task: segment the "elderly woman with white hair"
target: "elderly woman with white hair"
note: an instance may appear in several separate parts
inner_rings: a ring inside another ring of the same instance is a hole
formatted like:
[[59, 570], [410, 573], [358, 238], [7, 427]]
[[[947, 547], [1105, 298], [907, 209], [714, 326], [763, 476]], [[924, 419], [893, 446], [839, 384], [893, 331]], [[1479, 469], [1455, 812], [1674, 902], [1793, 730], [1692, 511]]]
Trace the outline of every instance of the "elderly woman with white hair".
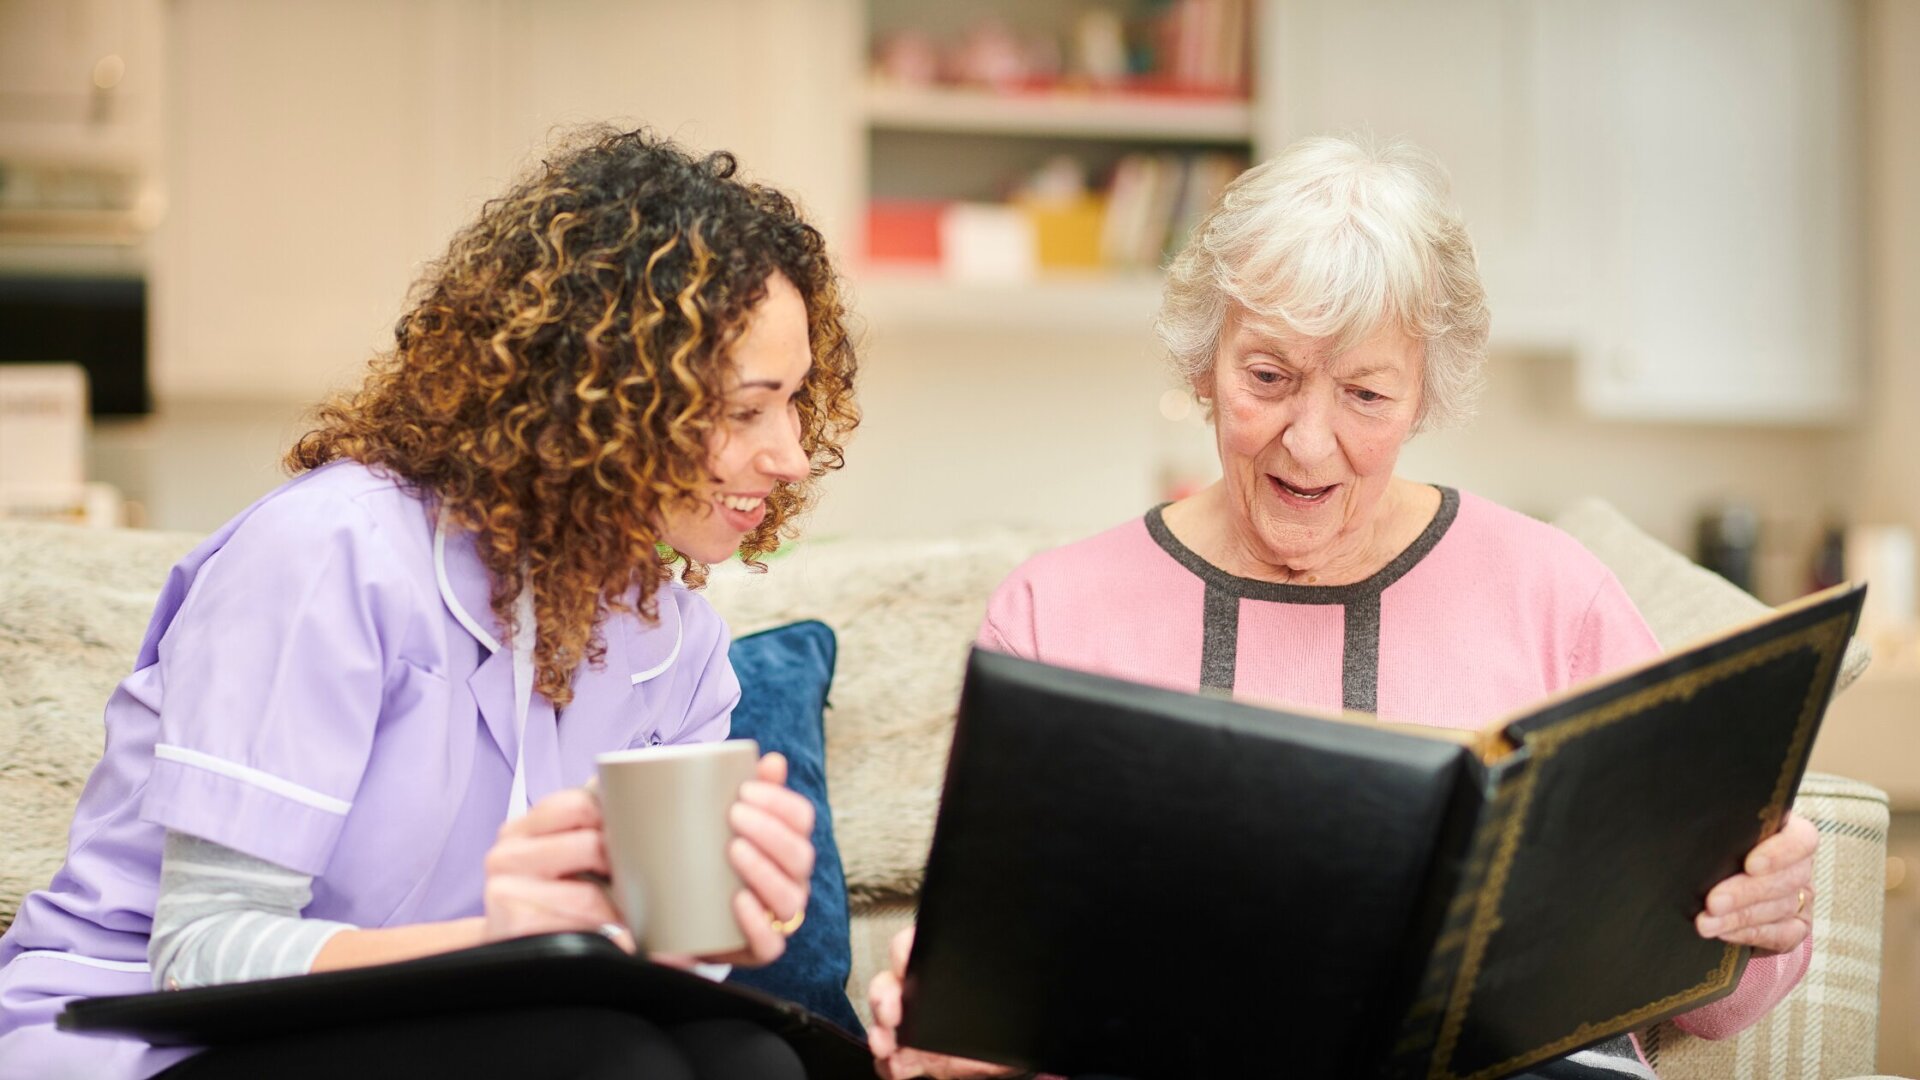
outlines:
[[[1490, 322], [1471, 244], [1434, 159], [1410, 146], [1314, 137], [1240, 176], [1226, 191], [1172, 266], [1157, 327], [1180, 379], [1209, 411], [1223, 471], [1217, 483], [1094, 537], [1039, 555], [1016, 570], [991, 598], [979, 644], [1034, 660], [1190, 691], [1203, 688], [1313, 708], [1370, 712], [1396, 722], [1467, 728], [1594, 676], [1658, 655], [1658, 644], [1611, 572], [1568, 535], [1471, 494], [1397, 475], [1398, 452], [1412, 435], [1464, 420], [1479, 384]], [[1813, 826], [1790, 816], [1788, 826], [1753, 849], [1741, 873], [1712, 888], [1695, 925], [1701, 935], [1756, 947], [1736, 994], [1679, 1018], [1682, 1028], [1712, 1038], [1743, 1030], [1784, 997], [1809, 966]], [[895, 969], [874, 979], [872, 1044], [882, 1077], [1002, 1075], [996, 1068], [899, 1047], [895, 1036], [910, 929], [894, 944]], [[1634, 1041], [1624, 1037], [1536, 1069], [1538, 1077], [1653, 1077]]]

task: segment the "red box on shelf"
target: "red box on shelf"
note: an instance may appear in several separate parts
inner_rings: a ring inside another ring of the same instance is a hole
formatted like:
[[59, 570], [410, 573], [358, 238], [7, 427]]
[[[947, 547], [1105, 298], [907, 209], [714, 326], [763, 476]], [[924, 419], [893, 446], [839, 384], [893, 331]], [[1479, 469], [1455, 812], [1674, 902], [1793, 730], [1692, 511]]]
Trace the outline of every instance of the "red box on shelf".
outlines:
[[867, 258], [871, 263], [934, 268], [941, 262], [940, 221], [947, 204], [938, 201], [875, 200], [868, 204], [866, 236]]

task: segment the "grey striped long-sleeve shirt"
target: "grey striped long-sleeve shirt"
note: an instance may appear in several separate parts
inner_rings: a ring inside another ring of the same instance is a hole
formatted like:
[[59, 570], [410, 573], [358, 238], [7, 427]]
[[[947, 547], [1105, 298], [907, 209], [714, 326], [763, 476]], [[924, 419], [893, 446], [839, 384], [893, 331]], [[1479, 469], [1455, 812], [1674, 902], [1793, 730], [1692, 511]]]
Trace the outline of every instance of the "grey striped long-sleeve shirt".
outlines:
[[306, 973], [326, 941], [351, 924], [301, 917], [301, 911], [310, 903], [312, 877], [188, 834], [168, 830], [164, 843], [159, 892], [150, 935], [149, 960], [156, 989], [175, 989], [256, 980]]

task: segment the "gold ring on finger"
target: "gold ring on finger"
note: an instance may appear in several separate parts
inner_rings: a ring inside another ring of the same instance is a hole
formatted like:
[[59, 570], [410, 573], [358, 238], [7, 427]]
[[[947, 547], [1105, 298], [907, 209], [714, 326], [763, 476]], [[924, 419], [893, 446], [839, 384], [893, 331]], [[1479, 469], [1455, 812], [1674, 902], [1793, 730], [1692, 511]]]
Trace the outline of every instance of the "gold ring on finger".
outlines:
[[804, 905], [790, 918], [783, 920], [769, 910], [768, 916], [771, 927], [783, 937], [788, 937], [798, 930], [805, 920], [806, 911]]
[[1809, 897], [1808, 892], [1805, 888], [1799, 888], [1798, 893], [1797, 904], [1794, 913], [1796, 917], [1802, 916], [1806, 912], [1807, 902]]

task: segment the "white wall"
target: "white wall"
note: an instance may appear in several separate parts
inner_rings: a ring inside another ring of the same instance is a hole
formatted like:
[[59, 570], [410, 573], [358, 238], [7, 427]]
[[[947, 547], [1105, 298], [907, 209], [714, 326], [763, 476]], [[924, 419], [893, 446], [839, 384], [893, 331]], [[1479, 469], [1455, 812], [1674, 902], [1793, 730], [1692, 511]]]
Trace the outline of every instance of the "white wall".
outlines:
[[1867, 155], [1867, 336], [1871, 373], [1868, 413], [1850, 450], [1845, 472], [1854, 510], [1863, 521], [1903, 522], [1920, 530], [1920, 4], [1909, 0], [1869, 0], [1865, 5], [1865, 120]]
[[[1164, 497], [1163, 483], [1178, 478], [1210, 479], [1218, 473], [1209, 429], [1195, 415], [1175, 424], [1159, 415], [1158, 397], [1171, 383], [1147, 335], [1021, 334], [894, 331], [874, 334], [864, 358], [862, 404], [868, 415], [851, 446], [848, 469], [830, 482], [812, 525], [816, 533], [910, 535], [994, 525], [1032, 525], [1086, 533], [1132, 516]], [[1415, 437], [1403, 451], [1399, 470], [1405, 476], [1464, 488], [1538, 516], [1550, 517], [1583, 495], [1602, 495], [1659, 538], [1686, 551], [1700, 507], [1735, 499], [1757, 509], [1770, 533], [1762, 589], [1783, 598], [1805, 583], [1804, 557], [1820, 524], [1845, 512], [1844, 490], [1832, 483], [1844, 434], [1828, 430], [1606, 422], [1583, 416], [1574, 402], [1572, 357], [1500, 353], [1489, 359], [1487, 391], [1478, 417], [1465, 428]]]
[[602, 120], [647, 124], [698, 149], [733, 148], [754, 174], [778, 178], [834, 230], [847, 220], [852, 125], [843, 101], [853, 70], [854, 31], [835, 25], [852, 7], [830, 2], [802, 6], [773, 0], [619, 3], [608, 0], [336, 0], [262, 4], [246, 0], [177, 0], [169, 9], [168, 183], [173, 207], [155, 242], [153, 378], [159, 400], [308, 399], [356, 377], [368, 355], [387, 344], [408, 285], [458, 225], [537, 153], [555, 126]]
[[[712, 0], [699, 4], [589, 0], [335, 0], [263, 5], [240, 0], [173, 0], [170, 11], [168, 168], [173, 210], [155, 247], [155, 385], [164, 409], [202, 426], [257, 401], [274, 418], [356, 376], [366, 357], [386, 342], [408, 283], [484, 196], [500, 188], [555, 123], [614, 116], [647, 122], [701, 148], [732, 147], [751, 171], [801, 195], [843, 251], [855, 217], [862, 146], [852, 100], [860, 62], [855, 0]], [[1916, 50], [1871, 31], [1885, 116], [1873, 123], [1876, 414], [1863, 432], [1597, 422], [1575, 408], [1567, 357], [1496, 356], [1483, 415], [1470, 430], [1416, 439], [1403, 458], [1406, 474], [1459, 485], [1535, 513], [1552, 514], [1577, 494], [1602, 493], [1667, 542], [1686, 547], [1698, 508], [1723, 497], [1751, 501], [1775, 526], [1770, 582], [1792, 585], [1818, 522], [1837, 507], [1911, 516], [1920, 510], [1920, 357], [1914, 356], [1915, 145], [1912, 100]], [[1080, 533], [1137, 513], [1158, 498], [1168, 474], [1208, 471], [1210, 437], [1197, 423], [1169, 424], [1156, 409], [1165, 382], [1146, 332], [923, 328], [883, 324], [868, 339], [861, 392], [867, 419], [812, 525], [819, 533], [921, 535], [990, 524], [1028, 524]], [[1875, 18], [1904, 26], [1920, 16], [1905, 0], [1878, 0]], [[209, 509], [184, 518], [156, 506], [155, 520], [210, 528]]]
[[1157, 500], [1159, 473], [1175, 437], [1157, 411], [1157, 398], [1167, 384], [1146, 335], [972, 331], [927, 332], [899, 329], [872, 333], [862, 360], [860, 400], [864, 415], [843, 474], [830, 479], [811, 526], [819, 534], [921, 536], [997, 526], [1049, 528], [1074, 533], [1091, 532], [1141, 512]]

